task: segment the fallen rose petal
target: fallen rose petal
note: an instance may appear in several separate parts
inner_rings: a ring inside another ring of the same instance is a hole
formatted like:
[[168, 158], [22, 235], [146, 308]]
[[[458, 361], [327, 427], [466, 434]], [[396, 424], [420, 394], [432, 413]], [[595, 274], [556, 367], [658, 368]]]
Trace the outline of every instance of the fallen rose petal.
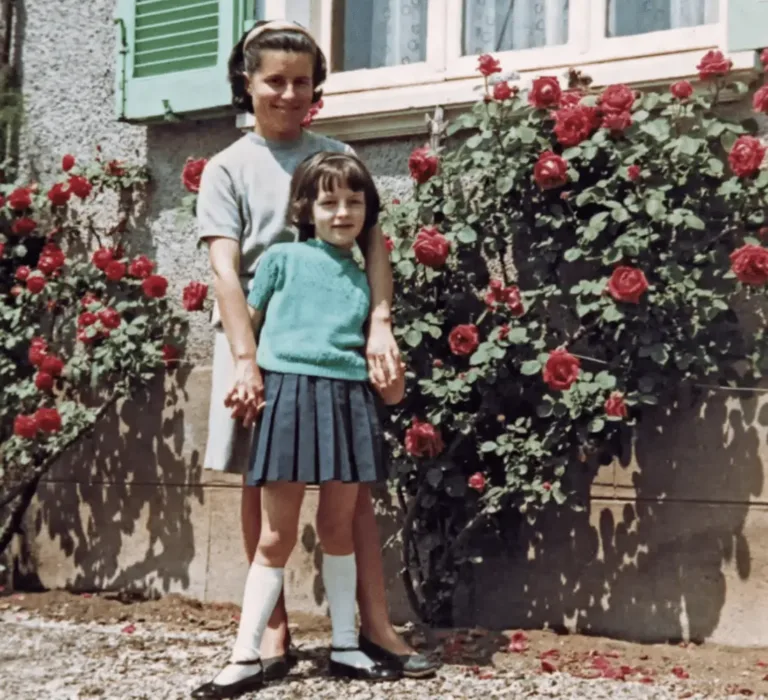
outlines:
[[540, 659], [544, 659], [553, 658], [557, 659], [560, 655], [560, 651], [556, 649], [550, 649], [545, 651], [540, 654]]
[[653, 678], [646, 676], [639, 680], [640, 683], [648, 684], [652, 684], [655, 682]]
[[523, 640], [514, 640], [510, 642], [508, 647], [508, 651], [514, 653], [522, 653], [528, 650], [529, 646], [527, 642]]
[[672, 674], [681, 679], [689, 679], [689, 673], [683, 668], [678, 665], [671, 670]]
[[487, 680], [491, 679], [495, 677], [495, 673], [493, 672], [486, 672], [484, 673], [479, 675], [478, 678], [480, 680]]
[[125, 626], [125, 627], [121, 629], [121, 632], [127, 634], [133, 634], [136, 630], [136, 626], [132, 623]]
[[754, 695], [754, 691], [748, 688], [742, 688], [738, 690], [738, 693], [744, 696], [750, 696]]
[[541, 668], [542, 672], [549, 673], [553, 673], [558, 671], [557, 666], [553, 663], [545, 659], [541, 661]]
[[755, 664], [759, 668], [763, 668], [768, 667], [768, 663], [767, 663], [763, 661], [759, 661]]

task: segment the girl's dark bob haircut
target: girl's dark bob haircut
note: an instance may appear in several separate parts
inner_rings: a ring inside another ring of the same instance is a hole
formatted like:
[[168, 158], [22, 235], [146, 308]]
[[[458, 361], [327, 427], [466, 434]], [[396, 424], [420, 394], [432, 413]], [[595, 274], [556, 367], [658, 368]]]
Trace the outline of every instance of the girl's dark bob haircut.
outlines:
[[321, 192], [331, 191], [338, 186], [344, 186], [355, 192], [363, 192], [366, 206], [365, 218], [362, 230], [357, 239], [357, 243], [363, 255], [367, 256], [371, 231], [377, 223], [380, 211], [380, 198], [372, 177], [370, 173], [360, 159], [350, 154], [334, 152], [319, 152], [305, 159], [297, 168], [292, 177], [287, 219], [288, 223], [296, 227], [299, 233], [298, 240], [305, 241], [315, 237], [315, 228], [312, 222], [312, 207]]
[[260, 69], [262, 61], [262, 51], [269, 50], [308, 54], [313, 57], [313, 103], [317, 103], [322, 98], [322, 86], [327, 77], [327, 65], [325, 56], [315, 41], [302, 31], [294, 31], [283, 29], [263, 32], [250, 41], [245, 52], [243, 47], [247, 37], [254, 28], [268, 24], [266, 20], [254, 23], [253, 27], [244, 33], [232, 50], [228, 62], [228, 76], [231, 87], [233, 105], [236, 109], [253, 113], [252, 99], [247, 90], [247, 81], [244, 74], [251, 75]]

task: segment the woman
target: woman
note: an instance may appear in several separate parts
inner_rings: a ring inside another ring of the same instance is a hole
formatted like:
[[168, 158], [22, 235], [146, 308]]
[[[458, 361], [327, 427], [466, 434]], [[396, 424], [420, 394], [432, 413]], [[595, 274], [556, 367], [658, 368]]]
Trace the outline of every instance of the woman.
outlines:
[[[303, 130], [301, 124], [311, 105], [319, 101], [327, 70], [323, 54], [307, 30], [290, 22], [259, 22], [241, 38], [230, 55], [229, 74], [235, 106], [255, 114], [255, 129], [210, 160], [203, 174], [198, 201], [199, 238], [208, 244], [216, 298], [213, 322], [216, 327], [209, 432], [205, 468], [242, 473], [246, 470], [254, 420], [263, 406], [264, 391], [255, 362], [255, 340], [245, 296], [260, 256], [270, 244], [294, 238], [284, 229], [291, 173], [305, 157], [320, 151], [352, 152], [350, 147], [335, 140]], [[369, 487], [362, 487], [355, 510], [354, 539], [358, 568], [358, 602], [361, 620], [360, 648], [373, 658], [386, 662], [410, 677], [432, 676], [437, 666], [411, 648], [396, 634], [389, 620], [379, 537]], [[371, 290], [371, 307], [366, 352], [371, 380], [377, 387], [385, 388], [398, 377], [399, 355], [390, 324], [392, 278], [384, 239], [378, 226], [371, 235], [366, 270]], [[293, 663], [284, 600], [281, 595], [263, 639], [261, 650], [266, 679], [285, 676]], [[241, 515], [247, 558], [252, 561], [261, 529], [261, 488], [243, 485]]]

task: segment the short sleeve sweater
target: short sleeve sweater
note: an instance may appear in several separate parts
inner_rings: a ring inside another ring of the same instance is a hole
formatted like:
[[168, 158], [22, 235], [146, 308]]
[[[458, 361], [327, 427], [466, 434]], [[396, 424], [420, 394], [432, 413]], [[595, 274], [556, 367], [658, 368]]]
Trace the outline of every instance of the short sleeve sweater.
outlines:
[[266, 313], [258, 345], [257, 363], [265, 370], [278, 372], [356, 381], [367, 381], [368, 373], [364, 353], [364, 327], [370, 308], [370, 291], [365, 272], [360, 269], [351, 252], [338, 248], [319, 239], [312, 239], [303, 243], [274, 244], [262, 256], [257, 267], [248, 297], [248, 304]]

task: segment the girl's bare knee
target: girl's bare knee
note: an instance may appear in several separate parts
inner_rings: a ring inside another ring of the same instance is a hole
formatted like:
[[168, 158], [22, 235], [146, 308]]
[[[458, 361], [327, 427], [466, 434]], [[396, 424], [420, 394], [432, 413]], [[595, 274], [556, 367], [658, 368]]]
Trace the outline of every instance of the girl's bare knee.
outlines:
[[262, 531], [257, 550], [257, 554], [259, 561], [273, 567], [281, 568], [284, 567], [297, 541], [297, 533], [295, 530], [291, 532], [268, 532]]
[[324, 551], [331, 554], [342, 554], [351, 553], [354, 548], [353, 534], [351, 517], [336, 517], [326, 514], [322, 517], [319, 513], [316, 525], [319, 540]]

